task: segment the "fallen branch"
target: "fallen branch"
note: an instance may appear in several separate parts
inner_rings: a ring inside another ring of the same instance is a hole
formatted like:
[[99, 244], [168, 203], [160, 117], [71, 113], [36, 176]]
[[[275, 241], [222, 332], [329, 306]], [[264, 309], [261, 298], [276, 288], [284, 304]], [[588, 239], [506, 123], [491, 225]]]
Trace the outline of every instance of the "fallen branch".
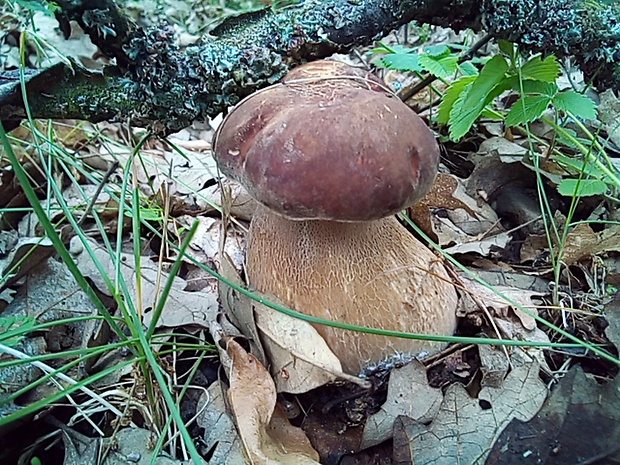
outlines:
[[[459, 29], [485, 30], [496, 38], [506, 38], [529, 50], [574, 57], [576, 64], [600, 87], [611, 87], [620, 91], [620, 28], [618, 6], [601, 4], [595, 0], [493, 0], [479, 1], [434, 0], [430, 1], [402, 0], [305, 0], [281, 9], [268, 8], [227, 19], [196, 44], [181, 51], [174, 43], [172, 29], [165, 25], [148, 30], [141, 29], [126, 18], [112, 0], [59, 0], [60, 10], [57, 14], [62, 29], [67, 35], [70, 20], [77, 21], [101, 51], [116, 60], [116, 65], [106, 68], [104, 73], [89, 72], [75, 63], [71, 68], [63, 63], [26, 78], [27, 99], [32, 117], [59, 119], [73, 118], [94, 121], [127, 119], [161, 134], [177, 131], [195, 120], [215, 116], [247, 95], [278, 80], [292, 67], [300, 63], [348, 51], [355, 46], [366, 45], [412, 20]], [[0, 119], [9, 131], [26, 117], [19, 74], [0, 74]]]

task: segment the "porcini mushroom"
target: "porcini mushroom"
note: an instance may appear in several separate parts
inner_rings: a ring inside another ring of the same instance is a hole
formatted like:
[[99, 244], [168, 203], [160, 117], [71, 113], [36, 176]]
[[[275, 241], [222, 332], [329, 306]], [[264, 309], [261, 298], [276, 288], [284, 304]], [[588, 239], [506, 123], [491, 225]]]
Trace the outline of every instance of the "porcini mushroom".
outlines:
[[[417, 202], [431, 187], [437, 172], [439, 149], [431, 131], [416, 114], [390, 92], [382, 82], [367, 72], [335, 61], [318, 61], [295, 68], [280, 83], [248, 97], [225, 118], [214, 139], [214, 153], [222, 172], [244, 185], [251, 195], [262, 204], [253, 216], [248, 239], [247, 270], [249, 282], [256, 290], [274, 295], [290, 307], [306, 314], [353, 324], [408, 332], [445, 335], [452, 334], [455, 328], [457, 295], [441, 261], [400, 224], [393, 214]], [[440, 349], [445, 344], [375, 335], [318, 325], [317, 329], [340, 360], [345, 371], [355, 375], [364, 367], [397, 353], [413, 354]]]

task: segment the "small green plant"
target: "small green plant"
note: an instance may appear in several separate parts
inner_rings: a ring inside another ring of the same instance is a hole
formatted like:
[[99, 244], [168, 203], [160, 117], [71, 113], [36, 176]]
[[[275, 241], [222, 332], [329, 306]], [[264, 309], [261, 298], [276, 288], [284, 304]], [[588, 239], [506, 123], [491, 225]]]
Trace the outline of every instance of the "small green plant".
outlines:
[[535, 56], [524, 61], [511, 44], [501, 41], [501, 48], [504, 53], [493, 56], [483, 67], [478, 74], [461, 78], [453, 82], [447, 90], [439, 108], [438, 121], [448, 125], [450, 138], [457, 141], [468, 132], [479, 117], [484, 114], [496, 118], [503, 118], [502, 114], [490, 108], [493, 100], [508, 91], [515, 91], [520, 97], [511, 105], [504, 122], [509, 126], [521, 125], [539, 119], [549, 107], [553, 106], [556, 110], [582, 118], [589, 119], [596, 117], [596, 107], [594, 102], [584, 95], [572, 90], [560, 90], [555, 82], [560, 74], [560, 66], [553, 54], [546, 57]]
[[453, 78], [459, 74], [470, 75], [477, 73], [477, 70], [471, 61], [466, 61], [460, 64], [458, 51], [462, 51], [464, 47], [460, 45], [436, 45], [424, 47], [422, 51], [418, 52], [412, 48], [399, 45], [388, 45], [382, 42], [378, 42], [378, 46], [370, 50], [376, 54], [382, 54], [382, 56], [373, 60], [373, 64], [388, 69], [414, 72], [418, 73], [427, 72], [439, 78]]

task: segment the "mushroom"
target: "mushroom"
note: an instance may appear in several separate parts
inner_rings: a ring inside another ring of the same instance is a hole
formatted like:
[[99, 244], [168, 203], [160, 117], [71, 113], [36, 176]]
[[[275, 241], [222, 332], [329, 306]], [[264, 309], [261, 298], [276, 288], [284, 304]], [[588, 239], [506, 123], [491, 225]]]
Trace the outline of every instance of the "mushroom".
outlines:
[[[310, 315], [352, 324], [408, 332], [444, 335], [453, 334], [456, 322], [457, 294], [441, 261], [398, 222], [394, 214], [418, 201], [431, 187], [437, 172], [439, 149], [432, 133], [419, 116], [393, 95], [381, 81], [365, 71], [334, 61], [318, 61], [294, 68], [280, 83], [255, 93], [240, 103], [223, 121], [214, 139], [214, 155], [223, 173], [241, 183], [261, 205], [254, 214], [249, 231], [246, 263], [249, 284], [258, 291], [276, 296], [287, 306]], [[394, 354], [416, 355], [422, 351], [437, 351], [446, 345], [441, 343], [383, 336], [316, 325], [317, 330], [340, 360], [344, 371], [353, 374]]]

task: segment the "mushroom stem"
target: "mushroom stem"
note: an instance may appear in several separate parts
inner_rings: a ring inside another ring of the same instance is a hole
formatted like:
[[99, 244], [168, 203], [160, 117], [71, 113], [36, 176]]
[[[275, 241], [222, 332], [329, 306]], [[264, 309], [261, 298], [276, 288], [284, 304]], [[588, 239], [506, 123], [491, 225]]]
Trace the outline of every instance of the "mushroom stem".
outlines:
[[[293, 309], [322, 318], [359, 325], [408, 332], [430, 334], [452, 334], [456, 324], [455, 309], [457, 305], [457, 294], [441, 261], [401, 225], [394, 216], [366, 222], [352, 223], [321, 220], [293, 220], [287, 219], [260, 206], [253, 217], [248, 244], [247, 269], [250, 284], [259, 291], [273, 294]], [[376, 363], [393, 354], [400, 353], [415, 355], [422, 351], [437, 351], [446, 344], [433, 342], [382, 336], [316, 325], [317, 329], [334, 353], [340, 358], [344, 371], [355, 374], [369, 364]]]

